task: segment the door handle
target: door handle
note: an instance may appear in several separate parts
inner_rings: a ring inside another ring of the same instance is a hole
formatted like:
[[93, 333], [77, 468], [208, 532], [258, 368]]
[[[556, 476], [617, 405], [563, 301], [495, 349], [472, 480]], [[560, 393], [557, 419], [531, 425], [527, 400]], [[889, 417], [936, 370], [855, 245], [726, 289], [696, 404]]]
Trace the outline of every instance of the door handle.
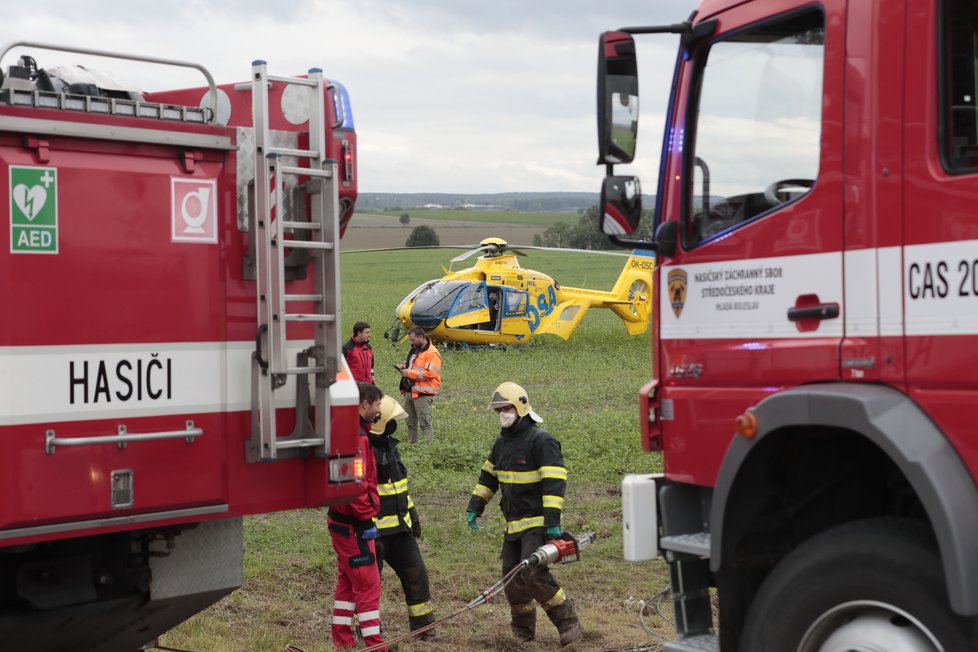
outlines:
[[799, 307], [792, 307], [787, 310], [787, 317], [790, 321], [795, 322], [808, 319], [814, 319], [821, 320], [838, 318], [840, 309], [838, 303], [825, 303]]

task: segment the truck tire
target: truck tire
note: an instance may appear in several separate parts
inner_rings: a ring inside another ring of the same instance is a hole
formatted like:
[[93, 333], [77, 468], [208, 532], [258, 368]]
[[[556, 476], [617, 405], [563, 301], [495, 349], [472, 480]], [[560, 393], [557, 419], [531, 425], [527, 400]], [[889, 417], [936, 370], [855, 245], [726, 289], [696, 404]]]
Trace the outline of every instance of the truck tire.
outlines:
[[763, 582], [748, 611], [739, 649], [743, 652], [767, 651], [792, 652], [952, 652], [976, 649], [975, 620], [956, 616], [950, 609], [939, 555], [926, 524], [900, 519], [871, 519], [838, 526], [812, 538], [785, 557]]

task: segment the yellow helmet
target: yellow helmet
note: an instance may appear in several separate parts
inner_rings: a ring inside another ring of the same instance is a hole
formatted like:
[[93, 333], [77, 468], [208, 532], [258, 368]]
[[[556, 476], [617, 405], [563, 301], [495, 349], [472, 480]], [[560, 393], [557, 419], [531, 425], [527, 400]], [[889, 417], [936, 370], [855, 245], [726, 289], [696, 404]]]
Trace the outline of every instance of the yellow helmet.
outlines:
[[389, 421], [393, 419], [397, 420], [406, 418], [407, 414], [401, 405], [397, 400], [390, 396], [385, 395], [381, 400], [380, 413], [379, 419], [371, 425], [370, 433], [376, 435], [382, 435], [384, 432]]
[[493, 396], [488, 406], [488, 410], [494, 410], [506, 407], [511, 405], [516, 408], [517, 414], [521, 417], [529, 415], [533, 421], [539, 423], [543, 421], [539, 415], [534, 412], [528, 401], [527, 393], [521, 386], [511, 382], [504, 382], [495, 389]]

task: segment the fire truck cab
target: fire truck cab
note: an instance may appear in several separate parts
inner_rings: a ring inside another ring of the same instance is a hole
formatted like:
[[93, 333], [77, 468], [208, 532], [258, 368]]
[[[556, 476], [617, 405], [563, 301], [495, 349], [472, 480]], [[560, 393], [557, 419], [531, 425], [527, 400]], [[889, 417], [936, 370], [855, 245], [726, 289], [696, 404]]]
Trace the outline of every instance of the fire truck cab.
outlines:
[[[652, 380], [640, 393], [644, 449], [663, 453], [663, 475], [628, 477], [623, 485], [625, 558], [638, 562], [664, 555], [669, 565], [678, 637], [666, 650], [780, 651], [896, 650], [978, 650], [978, 429], [974, 413], [978, 390], [978, 6], [970, 0], [705, 0], [687, 22], [661, 27], [629, 27], [602, 34], [598, 69], [600, 162], [608, 167], [602, 194], [603, 231], [619, 241], [658, 250], [654, 285], [660, 293], [652, 341]], [[635, 177], [614, 175], [613, 165], [631, 162], [636, 152], [638, 89], [634, 34], [678, 33], [680, 42], [662, 147], [651, 240], [629, 240], [641, 213], [641, 190]]]
[[[273, 77], [262, 60], [253, 63], [249, 82], [217, 86], [206, 68], [193, 63], [31, 43], [13, 43], [0, 51], [0, 60], [15, 46], [28, 53], [6, 69], [0, 94], [0, 181], [8, 223], [0, 232], [0, 442], [0, 638], [3, 649], [134, 651], [235, 589], [243, 582], [243, 516], [348, 501], [360, 492], [358, 393], [340, 354], [338, 241], [356, 202], [356, 135], [347, 91], [314, 68], [302, 77]], [[53, 50], [197, 70], [208, 82], [199, 88], [141, 94], [87, 69], [40, 66]]]

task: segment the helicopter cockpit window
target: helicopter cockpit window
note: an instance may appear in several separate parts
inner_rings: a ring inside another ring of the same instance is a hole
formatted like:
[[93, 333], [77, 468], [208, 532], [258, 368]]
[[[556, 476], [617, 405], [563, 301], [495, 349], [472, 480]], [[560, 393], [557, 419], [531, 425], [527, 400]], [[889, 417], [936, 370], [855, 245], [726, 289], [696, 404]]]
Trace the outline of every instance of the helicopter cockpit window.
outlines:
[[471, 283], [460, 292], [451, 310], [451, 315], [456, 315], [487, 308], [488, 302], [485, 285], [484, 283]]
[[444, 281], [434, 283], [419, 292], [412, 308], [412, 315], [423, 315], [435, 317], [445, 317], [461, 291], [471, 285], [468, 281]]
[[505, 297], [505, 316], [520, 316], [525, 315], [528, 303], [528, 296], [526, 292], [520, 291], [507, 291]]

